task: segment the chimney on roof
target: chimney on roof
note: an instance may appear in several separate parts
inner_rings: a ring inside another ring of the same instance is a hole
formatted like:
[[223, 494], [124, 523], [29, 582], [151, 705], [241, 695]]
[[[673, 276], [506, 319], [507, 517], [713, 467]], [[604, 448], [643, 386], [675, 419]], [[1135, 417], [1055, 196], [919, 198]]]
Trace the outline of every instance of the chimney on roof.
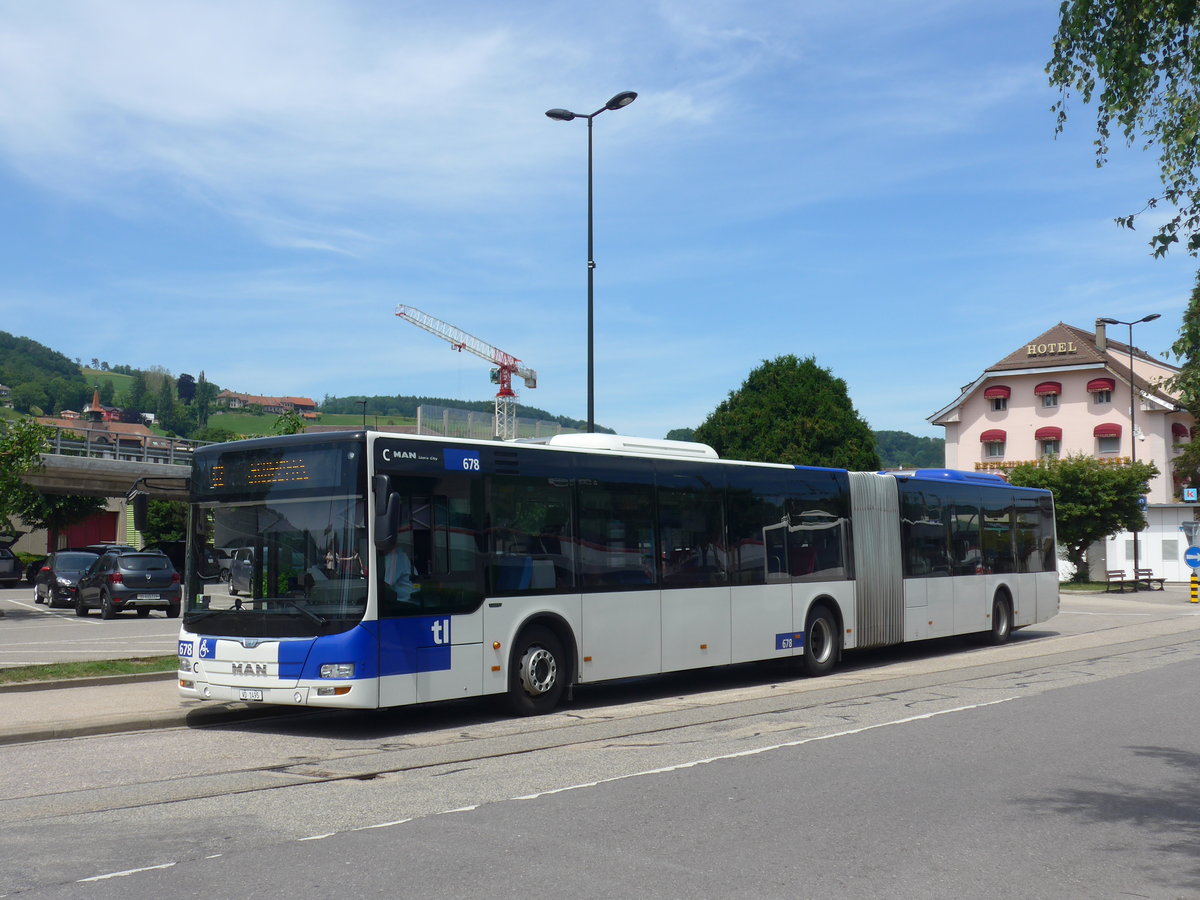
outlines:
[[1095, 322], [1095, 345], [1097, 350], [1103, 352], [1107, 349], [1106, 328], [1106, 324], [1103, 320], [1098, 318]]

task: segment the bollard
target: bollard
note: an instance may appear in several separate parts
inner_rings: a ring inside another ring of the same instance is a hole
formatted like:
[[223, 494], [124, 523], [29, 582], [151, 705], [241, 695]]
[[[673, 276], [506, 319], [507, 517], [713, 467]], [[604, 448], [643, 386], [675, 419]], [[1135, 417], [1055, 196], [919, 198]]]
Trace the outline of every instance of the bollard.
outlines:
[[1200, 602], [1200, 598], [1198, 598], [1198, 580], [1197, 571], [1193, 569], [1190, 580], [1190, 603], [1196, 603]]

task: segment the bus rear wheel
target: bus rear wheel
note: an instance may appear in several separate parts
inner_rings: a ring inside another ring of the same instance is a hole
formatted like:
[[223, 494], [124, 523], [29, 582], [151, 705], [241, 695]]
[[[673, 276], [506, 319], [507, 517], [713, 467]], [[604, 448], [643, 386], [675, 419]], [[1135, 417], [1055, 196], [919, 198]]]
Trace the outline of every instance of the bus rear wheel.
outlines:
[[833, 616], [825, 606], [817, 606], [810, 612], [805, 629], [804, 653], [801, 658], [804, 671], [811, 676], [827, 675], [834, 667], [837, 661], [839, 645], [838, 641], [839, 635], [837, 626]]
[[543, 626], [532, 626], [521, 633], [510, 659], [508, 693], [508, 704], [514, 713], [524, 716], [545, 714], [553, 710], [559, 703], [564, 692], [567, 677], [566, 656], [561, 642], [551, 630]]

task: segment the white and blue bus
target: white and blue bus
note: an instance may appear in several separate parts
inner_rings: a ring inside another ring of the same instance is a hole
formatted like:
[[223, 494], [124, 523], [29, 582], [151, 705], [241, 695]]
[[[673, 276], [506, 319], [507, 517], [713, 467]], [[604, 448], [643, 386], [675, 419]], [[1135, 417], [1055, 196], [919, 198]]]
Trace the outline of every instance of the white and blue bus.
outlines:
[[179, 691], [186, 698], [351, 708], [375, 708], [487, 695], [505, 695], [516, 713], [551, 711], [575, 684], [792, 656], [809, 675], [833, 669], [843, 651], [974, 632], [1004, 643], [1013, 629], [1047, 620], [1059, 611], [1052, 495], [1013, 486], [993, 475], [934, 470], [890, 474], [722, 460], [706, 445], [595, 434], [556, 436], [543, 443], [473, 441], [361, 431], [244, 440], [197, 449], [190, 481], [189, 557], [179, 649]]

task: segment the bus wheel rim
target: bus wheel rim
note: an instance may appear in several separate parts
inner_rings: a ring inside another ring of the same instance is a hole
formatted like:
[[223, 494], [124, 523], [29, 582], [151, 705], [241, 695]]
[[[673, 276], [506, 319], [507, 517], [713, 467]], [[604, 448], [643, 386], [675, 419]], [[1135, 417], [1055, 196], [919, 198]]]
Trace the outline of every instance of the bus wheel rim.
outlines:
[[520, 672], [522, 686], [526, 692], [532, 695], [538, 695], [545, 694], [553, 688], [556, 679], [557, 663], [552, 653], [541, 647], [531, 647], [523, 657]]
[[810, 628], [808, 648], [817, 662], [826, 662], [831, 655], [833, 646], [830, 632], [824, 619], [819, 617], [812, 624]]

